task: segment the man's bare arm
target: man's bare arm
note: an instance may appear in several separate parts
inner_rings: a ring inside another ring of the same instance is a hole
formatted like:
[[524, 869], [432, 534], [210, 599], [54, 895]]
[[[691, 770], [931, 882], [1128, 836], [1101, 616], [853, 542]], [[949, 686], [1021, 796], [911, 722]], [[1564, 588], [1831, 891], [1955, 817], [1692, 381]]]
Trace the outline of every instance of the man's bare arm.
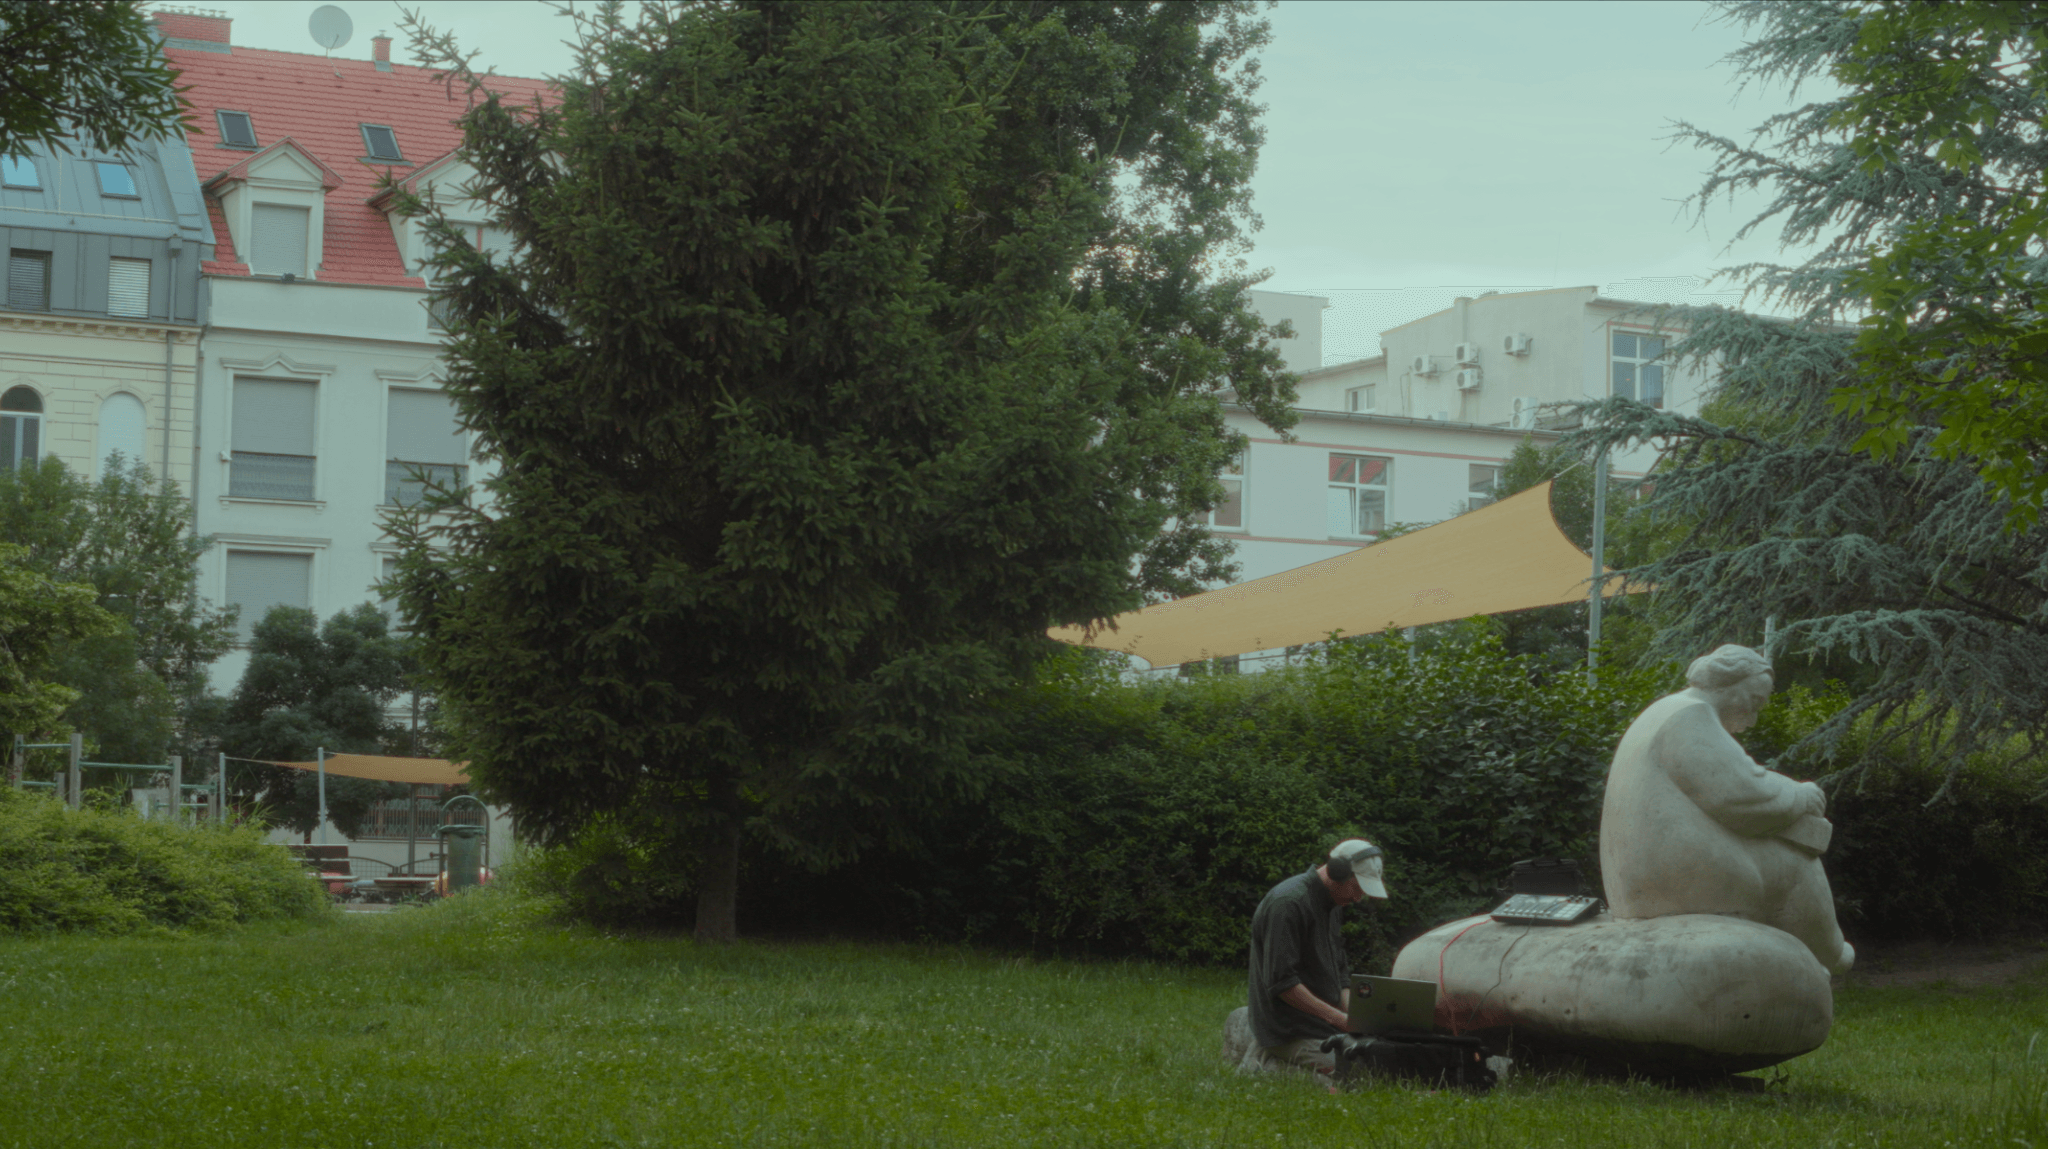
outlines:
[[1282, 1001], [1299, 1010], [1333, 1025], [1341, 1032], [1349, 1032], [1348, 1018], [1345, 1012], [1317, 997], [1302, 984], [1298, 983], [1279, 994]]

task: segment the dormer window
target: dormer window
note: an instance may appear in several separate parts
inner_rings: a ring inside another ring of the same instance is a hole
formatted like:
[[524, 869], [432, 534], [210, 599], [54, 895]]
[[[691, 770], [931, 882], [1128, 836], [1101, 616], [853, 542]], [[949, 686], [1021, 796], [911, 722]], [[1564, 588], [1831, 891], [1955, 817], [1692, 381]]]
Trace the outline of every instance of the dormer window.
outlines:
[[360, 128], [365, 142], [367, 158], [374, 160], [403, 162], [403, 158], [393, 129], [387, 126], [361, 124]]
[[220, 132], [221, 143], [224, 147], [255, 149], [258, 145], [251, 115], [245, 112], [217, 110], [216, 114]]
[[101, 196], [106, 198], [139, 199], [139, 192], [132, 171], [126, 164], [116, 162], [100, 161], [94, 164]]
[[39, 176], [32, 158], [25, 156], [0, 156], [0, 183], [6, 187], [30, 190], [40, 190]]

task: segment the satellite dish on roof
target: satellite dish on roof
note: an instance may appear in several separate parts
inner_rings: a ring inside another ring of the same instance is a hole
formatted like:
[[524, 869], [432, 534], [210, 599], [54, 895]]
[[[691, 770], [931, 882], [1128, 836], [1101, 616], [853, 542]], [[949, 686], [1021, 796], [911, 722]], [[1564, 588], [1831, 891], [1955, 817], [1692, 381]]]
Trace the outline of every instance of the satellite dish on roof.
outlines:
[[309, 20], [309, 30], [314, 41], [330, 52], [345, 45], [351, 37], [353, 28], [352, 21], [345, 11], [337, 6], [329, 4], [316, 8]]

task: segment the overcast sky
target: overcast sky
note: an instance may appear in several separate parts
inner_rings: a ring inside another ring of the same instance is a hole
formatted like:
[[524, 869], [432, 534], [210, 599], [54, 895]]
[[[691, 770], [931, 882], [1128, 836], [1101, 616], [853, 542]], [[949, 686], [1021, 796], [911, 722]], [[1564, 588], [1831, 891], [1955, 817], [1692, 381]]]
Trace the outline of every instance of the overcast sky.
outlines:
[[[1758, 198], [1716, 203], [1702, 225], [1679, 202], [1697, 191], [1710, 160], [1702, 152], [1668, 143], [1669, 121], [1683, 119], [1737, 138], [1792, 102], [1783, 87], [1751, 88], [1737, 98], [1735, 76], [1720, 59], [1742, 43], [1742, 32], [1692, 0], [1602, 0], [1598, 2], [1285, 2], [1270, 13], [1275, 36], [1264, 57], [1267, 139], [1256, 180], [1257, 207], [1265, 222], [1251, 264], [1272, 271], [1267, 289], [1327, 295], [1325, 363], [1376, 352], [1378, 331], [1446, 305], [1457, 289], [1593, 285], [1621, 298], [1673, 301], [1717, 268], [1758, 259], [1798, 262], [1803, 252], [1779, 253], [1774, 228], [1730, 251], [1726, 242], [1762, 205]], [[451, 30], [500, 73], [535, 76], [566, 70], [568, 23], [539, 2], [420, 0], [427, 22]], [[318, 53], [306, 26], [318, 4], [296, 0], [234, 0], [210, 5], [232, 17], [235, 44]], [[376, 31], [397, 32], [397, 3], [343, 2], [356, 31], [338, 55], [367, 60]], [[1799, 99], [1822, 98], [1832, 90], [1807, 88]], [[393, 57], [408, 60], [402, 38]]]

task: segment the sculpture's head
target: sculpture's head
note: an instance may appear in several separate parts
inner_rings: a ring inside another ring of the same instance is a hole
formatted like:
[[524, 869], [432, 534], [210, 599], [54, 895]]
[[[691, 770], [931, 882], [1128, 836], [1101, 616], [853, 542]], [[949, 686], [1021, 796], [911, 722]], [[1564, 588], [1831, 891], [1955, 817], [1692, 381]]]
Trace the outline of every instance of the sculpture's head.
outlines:
[[1760, 712], [1767, 703], [1773, 687], [1770, 662], [1754, 649], [1728, 643], [1695, 660], [1687, 670], [1688, 684], [1708, 697], [1723, 725], [1731, 734], [1745, 731], [1754, 725]]

